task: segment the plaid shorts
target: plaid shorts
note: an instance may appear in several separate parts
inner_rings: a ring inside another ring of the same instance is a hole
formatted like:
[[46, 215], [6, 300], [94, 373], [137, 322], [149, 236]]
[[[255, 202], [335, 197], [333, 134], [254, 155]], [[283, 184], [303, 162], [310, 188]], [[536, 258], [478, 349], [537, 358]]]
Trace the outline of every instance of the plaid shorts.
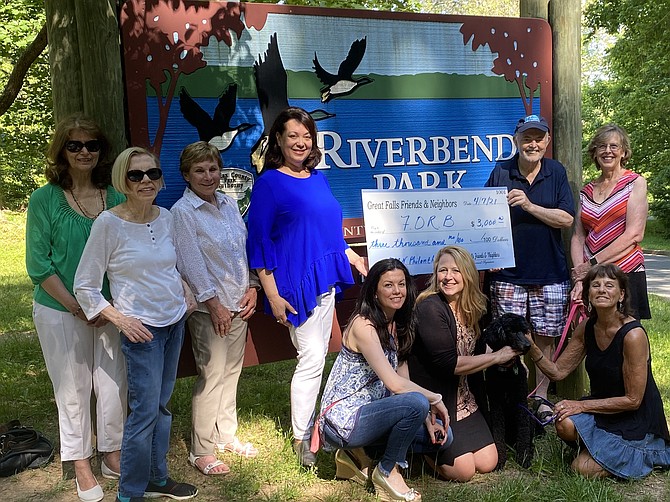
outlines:
[[491, 281], [490, 299], [493, 317], [498, 317], [505, 313], [514, 313], [528, 318], [532, 323], [536, 334], [551, 337], [560, 337], [566, 321], [570, 288], [570, 281], [546, 285], [515, 285], [507, 282]]

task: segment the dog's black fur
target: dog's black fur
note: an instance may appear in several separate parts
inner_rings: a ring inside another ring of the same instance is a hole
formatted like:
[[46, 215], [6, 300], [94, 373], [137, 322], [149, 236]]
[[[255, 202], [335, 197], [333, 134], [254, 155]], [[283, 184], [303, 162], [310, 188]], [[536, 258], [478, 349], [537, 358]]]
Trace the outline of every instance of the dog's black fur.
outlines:
[[[528, 388], [527, 371], [519, 357], [515, 357], [509, 365], [502, 366], [496, 365], [489, 367], [484, 373], [484, 388], [485, 400], [483, 410], [491, 429], [498, 453], [498, 463], [496, 469], [504, 468], [507, 458], [507, 444], [515, 448], [517, 464], [525, 468], [530, 467], [534, 451], [533, 437], [535, 428], [532, 419], [518, 404], [527, 405]], [[523, 354], [527, 353], [531, 345], [525, 335], [533, 329], [523, 316], [508, 313], [492, 321], [482, 334], [481, 340], [495, 352], [505, 346], [509, 346]]]

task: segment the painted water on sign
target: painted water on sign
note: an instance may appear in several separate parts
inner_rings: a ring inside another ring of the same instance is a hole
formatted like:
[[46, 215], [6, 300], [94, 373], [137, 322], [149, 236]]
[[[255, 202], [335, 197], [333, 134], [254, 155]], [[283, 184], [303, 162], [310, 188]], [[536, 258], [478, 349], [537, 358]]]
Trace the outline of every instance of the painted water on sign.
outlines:
[[[403, 189], [470, 188], [483, 186], [497, 160], [509, 158], [514, 152], [512, 133], [517, 120], [524, 113], [521, 101], [517, 98], [460, 99], [337, 100], [328, 105], [327, 110], [336, 116], [318, 122], [319, 144], [325, 154], [319, 167], [326, 174], [335, 195], [342, 205], [345, 218], [362, 217], [360, 189]], [[173, 107], [170, 112], [161, 159], [168, 187], [159, 194], [158, 204], [170, 206], [181, 196], [185, 185], [178, 171], [179, 153], [184, 146], [199, 139], [196, 130], [187, 123], [177, 107]], [[248, 123], [253, 126], [238, 134], [228, 149], [222, 152], [224, 165], [245, 170], [257, 176], [250, 164], [250, 151], [264, 129], [257, 99], [238, 99], [236, 112], [231, 119], [231, 124]], [[310, 111], [324, 106], [319, 100], [298, 99], [291, 102]], [[212, 98], [196, 98], [197, 103], [212, 115], [219, 100]], [[149, 113], [150, 129], [158, 126], [158, 113]]]

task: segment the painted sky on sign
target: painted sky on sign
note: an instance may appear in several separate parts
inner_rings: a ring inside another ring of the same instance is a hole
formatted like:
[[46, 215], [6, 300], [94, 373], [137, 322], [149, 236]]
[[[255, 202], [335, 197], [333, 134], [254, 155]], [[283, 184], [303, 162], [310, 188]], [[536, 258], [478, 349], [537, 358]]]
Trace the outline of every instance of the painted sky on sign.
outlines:
[[[284, 66], [287, 70], [300, 71], [312, 71], [313, 45], [315, 40], [326, 41], [329, 50], [319, 52], [317, 47], [318, 59], [323, 68], [334, 74], [347, 54], [353, 41], [367, 36], [367, 46], [365, 55], [355, 74], [412, 75], [419, 73], [433, 73], [478, 74], [497, 76], [490, 71], [497, 54], [490, 51], [487, 45], [473, 52], [470, 41], [464, 45], [462, 35], [459, 31], [463, 23], [425, 22], [416, 21], [291, 15], [269, 13], [266, 24], [260, 32], [252, 28], [244, 32], [238, 41], [235, 36], [231, 47], [213, 40], [211, 46], [201, 48], [208, 65], [252, 67], [259, 54], [265, 53], [271, 35], [276, 32], [281, 34], [278, 42]], [[333, 36], [324, 31], [323, 26], [332, 26]], [[290, 24], [290, 39], [286, 37], [287, 23]]]

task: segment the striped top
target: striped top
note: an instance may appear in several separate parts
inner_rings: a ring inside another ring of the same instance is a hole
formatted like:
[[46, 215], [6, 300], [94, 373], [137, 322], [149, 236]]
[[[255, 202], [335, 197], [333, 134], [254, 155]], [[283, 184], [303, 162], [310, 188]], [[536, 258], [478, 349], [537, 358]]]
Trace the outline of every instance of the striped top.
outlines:
[[[629, 170], [625, 170], [622, 176], [617, 182], [610, 195], [602, 203], [594, 202], [594, 186], [592, 182], [587, 184], [580, 192], [581, 214], [581, 222], [587, 233], [584, 248], [584, 260], [587, 261], [596, 254], [608, 246], [625, 231], [626, 223], [627, 204], [635, 181], [640, 175]], [[626, 273], [644, 271], [644, 257], [640, 245], [636, 244], [634, 248], [625, 256], [615, 263]]]

